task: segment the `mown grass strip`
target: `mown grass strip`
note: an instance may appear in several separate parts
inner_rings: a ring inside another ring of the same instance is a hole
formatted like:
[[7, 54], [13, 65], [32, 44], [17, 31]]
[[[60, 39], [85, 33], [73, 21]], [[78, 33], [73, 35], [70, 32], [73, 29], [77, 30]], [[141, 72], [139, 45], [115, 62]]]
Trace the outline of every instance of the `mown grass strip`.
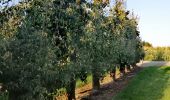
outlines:
[[113, 98], [113, 100], [170, 100], [170, 67], [165, 66], [163, 67], [150, 67], [146, 68], [143, 70], [136, 76], [132, 80], [126, 88]]

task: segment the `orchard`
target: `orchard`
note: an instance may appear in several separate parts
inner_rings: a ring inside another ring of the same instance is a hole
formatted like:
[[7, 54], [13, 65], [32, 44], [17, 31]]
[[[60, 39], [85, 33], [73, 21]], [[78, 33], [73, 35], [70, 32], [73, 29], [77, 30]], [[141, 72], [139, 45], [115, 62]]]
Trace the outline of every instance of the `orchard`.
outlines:
[[109, 0], [95, 0], [92, 2], [84, 0], [20, 0], [20, 2], [13, 6], [9, 6], [10, 0], [0, 1], [0, 6], [2, 6], [0, 10], [0, 82], [9, 94], [9, 100], [13, 100], [14, 97], [17, 100], [41, 100], [54, 99], [57, 89], [65, 88], [69, 100], [75, 99], [75, 94], [76, 80], [79, 79], [86, 82], [87, 75], [91, 73], [92, 77], [93, 90], [100, 90], [100, 80], [104, 75], [106, 73], [112, 73], [113, 80], [115, 73], [117, 67], [124, 76], [126, 67], [128, 69], [134, 68], [139, 61], [144, 58], [144, 52], [138, 28], [138, 17], [133, 14], [135, 13], [126, 9], [123, 0], [115, 0], [115, 4], [107, 10], [105, 10], [109, 5]]

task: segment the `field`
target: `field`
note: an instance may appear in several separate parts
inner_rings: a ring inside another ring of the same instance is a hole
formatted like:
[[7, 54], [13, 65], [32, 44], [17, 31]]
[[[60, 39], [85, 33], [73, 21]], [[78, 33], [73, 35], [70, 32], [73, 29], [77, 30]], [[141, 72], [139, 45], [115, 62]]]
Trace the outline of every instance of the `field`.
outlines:
[[170, 67], [165, 66], [163, 67], [148, 67], [143, 70], [128, 84], [126, 88], [114, 97], [113, 100], [170, 100]]

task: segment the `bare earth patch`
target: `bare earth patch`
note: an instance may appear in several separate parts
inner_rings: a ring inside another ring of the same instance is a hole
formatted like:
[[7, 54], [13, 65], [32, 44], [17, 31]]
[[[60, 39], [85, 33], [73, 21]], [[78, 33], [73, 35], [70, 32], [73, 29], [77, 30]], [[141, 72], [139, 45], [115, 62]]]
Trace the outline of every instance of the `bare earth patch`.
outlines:
[[[92, 83], [86, 85], [77, 89], [76, 90], [76, 100], [112, 100], [115, 95], [125, 88], [131, 79], [142, 69], [146, 67], [155, 66], [170, 66], [170, 61], [144, 61], [139, 63], [136, 65], [141, 67], [138, 67], [134, 70], [130, 72], [127, 73], [125, 77], [120, 77], [120, 76], [118, 73], [116, 77], [117, 79], [117, 81], [115, 82], [113, 82], [111, 77], [109, 75], [105, 77], [103, 81], [100, 83], [102, 84], [101, 88], [98, 92], [98, 93], [94, 95], [92, 91]], [[56, 100], [67, 100], [66, 95], [64, 96], [62, 96]]]
[[119, 73], [117, 76], [117, 81], [115, 82], [114, 83], [112, 79], [108, 74], [101, 83], [101, 89], [94, 94], [92, 91], [92, 84], [88, 84], [80, 88], [76, 89], [76, 100], [112, 100], [115, 95], [127, 86], [128, 82], [142, 69], [141, 67], [137, 67], [136, 69], [130, 72], [127, 72], [125, 76], [124, 77], [120, 77]]

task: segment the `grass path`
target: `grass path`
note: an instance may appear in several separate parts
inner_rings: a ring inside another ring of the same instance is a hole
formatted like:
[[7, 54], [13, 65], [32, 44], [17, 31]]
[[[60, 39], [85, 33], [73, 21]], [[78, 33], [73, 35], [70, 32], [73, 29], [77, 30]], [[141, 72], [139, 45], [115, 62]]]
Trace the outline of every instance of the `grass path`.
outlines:
[[126, 87], [126, 88], [114, 97], [113, 100], [170, 100], [170, 67], [148, 67], [143, 70], [137, 75], [132, 80]]

